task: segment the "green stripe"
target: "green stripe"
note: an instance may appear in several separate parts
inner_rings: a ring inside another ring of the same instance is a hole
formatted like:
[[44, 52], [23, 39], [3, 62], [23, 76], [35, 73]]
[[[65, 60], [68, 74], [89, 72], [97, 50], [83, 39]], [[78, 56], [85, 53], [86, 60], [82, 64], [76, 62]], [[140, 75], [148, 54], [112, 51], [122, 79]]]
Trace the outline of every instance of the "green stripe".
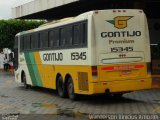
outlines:
[[24, 52], [25, 57], [26, 61], [30, 76], [31, 76], [32, 84], [36, 86], [43, 86], [42, 83], [42, 81], [40, 77], [36, 62], [35, 61], [34, 54], [31, 52]]

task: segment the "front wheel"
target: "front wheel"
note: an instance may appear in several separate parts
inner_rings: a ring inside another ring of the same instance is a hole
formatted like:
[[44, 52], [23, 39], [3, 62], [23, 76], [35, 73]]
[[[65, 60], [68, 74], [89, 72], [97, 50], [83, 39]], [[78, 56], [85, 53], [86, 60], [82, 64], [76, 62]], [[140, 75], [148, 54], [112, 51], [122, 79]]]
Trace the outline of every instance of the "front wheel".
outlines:
[[68, 97], [72, 100], [76, 100], [77, 98], [77, 96], [74, 92], [74, 85], [72, 79], [73, 78], [69, 78], [67, 83], [67, 87]]
[[25, 73], [23, 73], [22, 78], [23, 85], [25, 89], [28, 89], [29, 87], [28, 83], [27, 85], [26, 77]]

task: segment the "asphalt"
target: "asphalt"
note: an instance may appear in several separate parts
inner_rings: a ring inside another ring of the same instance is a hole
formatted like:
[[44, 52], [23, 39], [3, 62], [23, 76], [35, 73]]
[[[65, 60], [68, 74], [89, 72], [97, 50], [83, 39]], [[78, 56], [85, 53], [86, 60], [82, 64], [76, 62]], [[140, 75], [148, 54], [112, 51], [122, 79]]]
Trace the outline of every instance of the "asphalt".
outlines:
[[70, 120], [74, 119], [78, 120], [87, 119], [91, 119], [89, 115], [117, 115], [124, 114], [129, 115], [133, 114], [158, 115], [160, 114], [160, 89], [154, 89], [138, 91], [124, 94], [122, 98], [118, 98], [104, 95], [94, 96], [80, 96], [80, 99], [77, 101], [72, 101], [66, 98], [60, 98], [54, 90], [47, 89], [36, 87], [32, 87], [31, 89], [27, 89], [23, 88], [23, 85], [15, 82], [13, 73], [5, 72], [0, 72], [0, 110], [1, 118], [3, 119], [9, 115], [10, 117], [14, 117], [18, 116], [18, 119], [29, 120], [35, 119], [36, 120], [42, 120], [40, 119], [47, 120], [53, 119], [60, 120]]

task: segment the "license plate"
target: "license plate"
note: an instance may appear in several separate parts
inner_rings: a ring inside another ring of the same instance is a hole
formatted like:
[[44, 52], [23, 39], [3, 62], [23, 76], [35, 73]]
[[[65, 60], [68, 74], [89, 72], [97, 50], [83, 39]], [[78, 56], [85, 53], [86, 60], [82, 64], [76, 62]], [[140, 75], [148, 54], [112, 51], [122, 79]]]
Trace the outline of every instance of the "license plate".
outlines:
[[131, 74], [131, 70], [125, 70], [121, 72], [123, 73], [121, 74]]

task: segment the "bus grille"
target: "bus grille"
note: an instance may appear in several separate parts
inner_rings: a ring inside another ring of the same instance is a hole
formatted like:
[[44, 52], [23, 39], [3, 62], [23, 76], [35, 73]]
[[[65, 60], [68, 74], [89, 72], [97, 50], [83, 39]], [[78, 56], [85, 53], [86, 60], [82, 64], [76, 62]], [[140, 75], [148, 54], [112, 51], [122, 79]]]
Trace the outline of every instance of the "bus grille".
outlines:
[[79, 90], [88, 91], [88, 76], [87, 72], [78, 72], [78, 82]]

